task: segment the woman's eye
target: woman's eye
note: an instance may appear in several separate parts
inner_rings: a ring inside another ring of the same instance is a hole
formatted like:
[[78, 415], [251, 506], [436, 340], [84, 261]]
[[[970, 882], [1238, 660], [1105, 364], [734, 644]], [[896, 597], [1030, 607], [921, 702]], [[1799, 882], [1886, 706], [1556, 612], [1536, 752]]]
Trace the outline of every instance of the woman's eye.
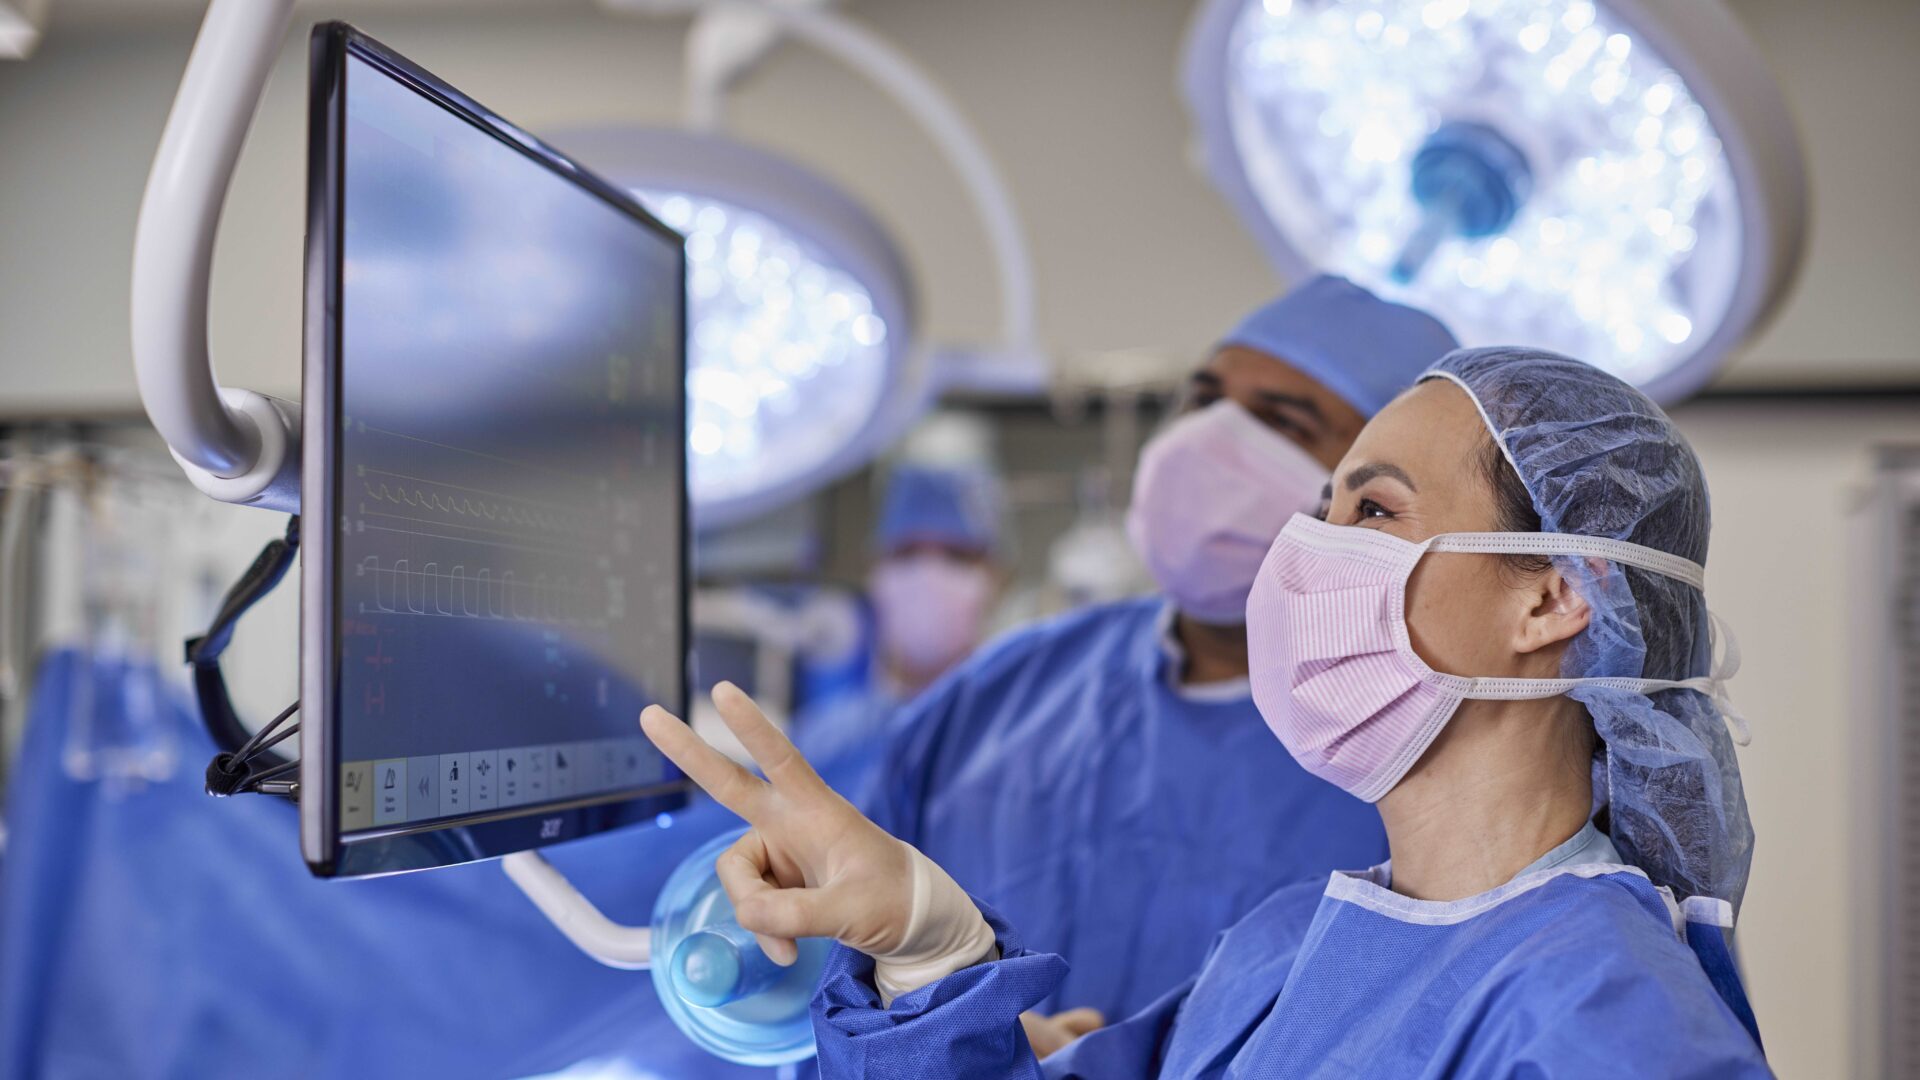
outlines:
[[1391, 519], [1396, 515], [1371, 499], [1364, 498], [1359, 501], [1357, 508], [1357, 515], [1362, 520], [1374, 518]]

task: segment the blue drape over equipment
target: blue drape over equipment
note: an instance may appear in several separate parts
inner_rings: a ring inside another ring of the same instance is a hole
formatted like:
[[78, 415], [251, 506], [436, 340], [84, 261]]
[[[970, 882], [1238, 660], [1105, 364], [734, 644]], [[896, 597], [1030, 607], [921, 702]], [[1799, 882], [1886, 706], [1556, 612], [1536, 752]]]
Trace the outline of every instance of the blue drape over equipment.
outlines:
[[[568, 944], [495, 865], [478, 864], [382, 879], [332, 882], [313, 879], [301, 861], [294, 810], [279, 800], [256, 795], [216, 801], [203, 794], [196, 769], [138, 791], [121, 793], [69, 779], [58, 763], [71, 701], [84, 678], [105, 694], [129, 677], [126, 668], [60, 651], [42, 666], [6, 809], [10, 840], [0, 867], [0, 1076], [151, 1077], [512, 1077], [558, 1069], [583, 1059], [623, 1057], [638, 1075], [723, 1077], [772, 1075], [728, 1065], [699, 1051], [667, 1022], [646, 973], [607, 969]], [[708, 804], [679, 817], [674, 828], [614, 833], [550, 850], [549, 857], [612, 917], [630, 923], [646, 923], [661, 883], [688, 852], [738, 820]], [[185, 761], [205, 760], [215, 750], [181, 702], [167, 701]]]

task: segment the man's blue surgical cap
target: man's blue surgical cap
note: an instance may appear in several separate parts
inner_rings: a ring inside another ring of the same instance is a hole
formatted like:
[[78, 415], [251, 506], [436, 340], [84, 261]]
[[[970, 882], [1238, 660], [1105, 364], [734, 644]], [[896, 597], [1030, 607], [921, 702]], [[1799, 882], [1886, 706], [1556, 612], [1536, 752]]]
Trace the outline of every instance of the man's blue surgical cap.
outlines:
[[[1696, 454], [1660, 408], [1632, 386], [1585, 363], [1531, 348], [1462, 349], [1447, 356], [1424, 377], [1451, 380], [1473, 398], [1501, 450], [1528, 492], [1544, 531], [1624, 540], [1705, 565], [1710, 527], [1708, 491]], [[1600, 769], [1611, 837], [1622, 856], [1681, 897], [1708, 895], [1738, 907], [1747, 882], [1754, 839], [1723, 703], [1695, 689], [1664, 690], [1651, 694], [1587, 685], [1568, 694], [1586, 706], [1605, 749]], [[1593, 610], [1593, 621], [1572, 643], [1561, 668], [1567, 678], [1617, 677], [1680, 680], [1715, 674], [1709, 617], [1704, 596], [1687, 583], [1640, 569], [1573, 556], [1556, 562]]]
[[929, 542], [980, 553], [990, 553], [997, 547], [1000, 527], [1000, 503], [998, 487], [993, 476], [983, 468], [900, 465], [890, 475], [874, 541], [875, 552], [884, 556], [917, 542]]
[[1311, 377], [1367, 418], [1374, 415], [1434, 362], [1459, 346], [1452, 334], [1436, 318], [1411, 307], [1385, 301], [1343, 278], [1322, 274], [1247, 315], [1218, 345], [1248, 347], [1275, 357]]

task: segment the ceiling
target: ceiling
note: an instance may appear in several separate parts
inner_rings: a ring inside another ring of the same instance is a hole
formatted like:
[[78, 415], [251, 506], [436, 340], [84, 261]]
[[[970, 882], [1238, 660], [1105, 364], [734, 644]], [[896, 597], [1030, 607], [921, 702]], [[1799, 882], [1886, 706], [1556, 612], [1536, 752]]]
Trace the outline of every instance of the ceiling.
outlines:
[[[51, 0], [47, 22], [56, 27], [101, 27], [196, 18], [206, 9], [208, 0]], [[384, 12], [442, 12], [459, 9], [474, 10], [569, 11], [596, 7], [595, 0], [299, 0], [300, 9], [347, 13], [377, 10]]]

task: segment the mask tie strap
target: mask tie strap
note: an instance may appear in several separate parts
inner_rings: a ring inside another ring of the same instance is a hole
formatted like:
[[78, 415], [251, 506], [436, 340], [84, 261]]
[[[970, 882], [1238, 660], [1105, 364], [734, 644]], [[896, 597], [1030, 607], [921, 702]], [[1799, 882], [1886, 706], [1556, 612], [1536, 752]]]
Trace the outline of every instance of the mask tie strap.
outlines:
[[[1575, 534], [1539, 533], [1452, 533], [1429, 538], [1426, 550], [1495, 554], [1529, 554], [1594, 557], [1652, 572], [1689, 585], [1704, 594], [1705, 568], [1688, 559], [1626, 541]], [[1733, 741], [1742, 748], [1751, 744], [1751, 726], [1733, 704], [1726, 684], [1740, 668], [1741, 660], [1736, 639], [1726, 621], [1709, 609], [1710, 655], [1710, 673], [1701, 677], [1670, 682], [1659, 680], [1564, 680], [1569, 686], [1581, 683], [1627, 687], [1636, 683], [1640, 692], [1671, 687], [1697, 690], [1709, 697], [1732, 732]], [[1474, 680], [1475, 689], [1485, 690], [1506, 680]]]
[[[1423, 550], [1492, 554], [1525, 554], [1598, 558], [1656, 573], [1691, 586], [1704, 594], [1705, 568], [1694, 561], [1626, 541], [1575, 534], [1541, 533], [1454, 533], [1435, 536], [1426, 541]], [[1533, 680], [1469, 679], [1466, 696], [1509, 698], [1541, 696], [1550, 687], [1561, 693], [1580, 685], [1610, 686], [1645, 693], [1661, 689], [1691, 689], [1708, 696], [1731, 731], [1735, 744], [1744, 747], [1751, 744], [1751, 724], [1733, 704], [1726, 685], [1742, 664], [1737, 642], [1726, 621], [1709, 609], [1709, 674], [1683, 680], [1614, 679]]]
[[1723, 683], [1730, 680], [1741, 668], [1742, 659], [1737, 640], [1728, 621], [1709, 608], [1709, 634], [1712, 678]]
[[1733, 733], [1732, 738], [1736, 745], [1743, 747], [1750, 746], [1752, 739], [1750, 724], [1734, 705], [1724, 683], [1716, 683], [1716, 687], [1710, 697]]
[[1451, 533], [1438, 535], [1428, 540], [1429, 550], [1489, 554], [1524, 554], [1596, 558], [1649, 571], [1684, 583], [1704, 593], [1705, 568], [1693, 561], [1627, 541], [1578, 534], [1493, 532], [1489, 533]]
[[1734, 743], [1743, 747], [1750, 745], [1752, 736], [1749, 722], [1733, 704], [1727, 684], [1741, 667], [1741, 656], [1737, 641], [1729, 623], [1709, 608], [1709, 615], [1710, 697], [1732, 731]]

